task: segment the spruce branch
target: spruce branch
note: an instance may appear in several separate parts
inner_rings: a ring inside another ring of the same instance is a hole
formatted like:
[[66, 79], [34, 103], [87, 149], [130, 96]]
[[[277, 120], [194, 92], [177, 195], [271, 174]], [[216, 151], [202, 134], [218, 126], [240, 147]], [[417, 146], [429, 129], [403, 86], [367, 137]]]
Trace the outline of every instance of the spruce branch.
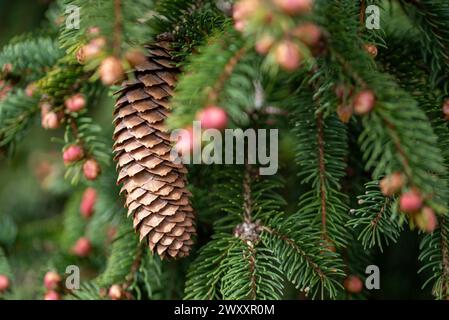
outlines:
[[225, 30], [215, 34], [209, 39], [207, 44], [200, 47], [197, 54], [193, 56], [186, 66], [185, 71], [180, 78], [172, 102], [173, 116], [169, 118], [167, 123], [170, 128], [181, 128], [191, 124], [197, 111], [214, 102], [226, 110], [232, 120], [242, 125], [247, 125], [250, 120], [244, 111], [253, 105], [254, 87], [253, 81], [258, 78], [258, 70], [260, 63], [260, 57], [249, 51], [244, 40], [231, 26], [226, 26]]
[[37, 37], [25, 37], [19, 41], [13, 39], [10, 43], [3, 47], [0, 53], [0, 66], [11, 65], [11, 72], [27, 82], [36, 80], [45, 75], [49, 70], [62, 56], [62, 52], [57, 43], [54, 39], [48, 36], [39, 36]]
[[0, 274], [6, 276], [10, 279], [12, 279], [13, 274], [5, 252], [4, 253], [4, 249], [0, 246]]
[[276, 227], [272, 225], [263, 227], [262, 241], [274, 254], [279, 260], [283, 262], [280, 267], [286, 275], [288, 279], [299, 289], [314, 298], [318, 296], [323, 299], [327, 296], [331, 298], [335, 298], [340, 287], [339, 278], [343, 276], [342, 268], [343, 268], [342, 262], [337, 255], [328, 250], [326, 244], [319, 242], [320, 236], [303, 225], [302, 229], [294, 219], [299, 217], [292, 216], [284, 221], [277, 221], [273, 223]]
[[[363, 44], [357, 33], [352, 31], [357, 29], [357, 24], [349, 17], [348, 12], [356, 12], [357, 7], [347, 2], [336, 2], [325, 5], [321, 8], [332, 22], [337, 14], [342, 20], [340, 26], [347, 25], [347, 28], [337, 28], [329, 31], [332, 38], [329, 61], [337, 61], [340, 67], [334, 65], [331, 70], [340, 70], [349, 77], [347, 83], [355, 82], [361, 89], [368, 88], [375, 93], [377, 100], [376, 106], [372, 112], [363, 118], [364, 131], [360, 137], [360, 144], [363, 151], [367, 169], [373, 169], [373, 177], [376, 179], [386, 174], [397, 171], [404, 172], [412, 186], [416, 186], [427, 198], [437, 199], [433, 205], [437, 211], [443, 210], [447, 199], [446, 182], [439, 178], [446, 170], [440, 150], [436, 144], [437, 138], [429, 124], [425, 114], [419, 108], [416, 102], [408, 93], [401, 89], [391, 76], [378, 71], [375, 67], [373, 61], [363, 49]], [[409, 127], [409, 123], [415, 123], [420, 129]], [[415, 148], [419, 142], [420, 148]]]
[[322, 227], [323, 239], [327, 240], [328, 238], [327, 234], [326, 221], [327, 209], [325, 187], [325, 174], [326, 172], [324, 154], [324, 142], [323, 121], [323, 117], [322, 113], [319, 113], [316, 120], [317, 124], [318, 154], [319, 175], [320, 185], [319, 190], [321, 197], [321, 213]]
[[112, 245], [111, 252], [105, 269], [96, 280], [96, 282], [100, 287], [107, 288], [114, 284], [121, 283], [131, 274], [132, 276], [126, 280], [126, 285], [130, 286], [133, 279], [133, 274], [138, 268], [136, 261], [140, 262], [139, 245], [137, 237], [134, 233], [131, 225], [124, 219], [121, 224], [116, 237]]
[[223, 15], [218, 9], [214, 1], [208, 0], [163, 0], [156, 3], [154, 9], [155, 14], [149, 22], [151, 29], [151, 33], [153, 37], [163, 33], [171, 33], [174, 37], [175, 48], [178, 50], [177, 56], [182, 60], [191, 53], [196, 51], [198, 46], [203, 44], [206, 39], [218, 29], [222, 29], [225, 22]]
[[247, 49], [248, 48], [242, 47], [230, 57], [228, 61], [224, 66], [222, 73], [219, 76], [217, 80], [212, 86], [211, 90], [209, 91], [207, 99], [205, 104], [214, 104], [218, 100], [219, 94], [222, 90], [226, 82], [234, 70], [238, 62], [241, 60]]
[[396, 242], [403, 228], [398, 218], [393, 216], [392, 211], [393, 199], [383, 196], [380, 191], [377, 180], [365, 184], [366, 193], [358, 197], [360, 208], [354, 210], [354, 217], [348, 221], [348, 226], [356, 229], [357, 238], [362, 244], [365, 249], [371, 248], [377, 245], [383, 252], [383, 244], [389, 245], [390, 242]]
[[35, 96], [29, 97], [24, 90], [18, 90], [9, 94], [4, 100], [0, 101], [0, 147], [10, 147], [14, 148], [14, 145], [21, 140], [30, 126], [33, 122], [39, 110], [38, 104], [38, 100]]
[[[435, 88], [431, 78], [428, 77], [429, 71], [421, 54], [418, 50], [419, 46], [414, 38], [410, 38], [407, 34], [390, 35], [389, 42], [393, 44], [402, 43], [408, 43], [405, 52], [412, 59], [413, 63], [406, 63], [400, 58], [404, 51], [402, 48], [400, 55], [394, 46], [382, 55], [380, 60], [382, 68], [394, 74], [402, 87], [412, 94], [419, 104], [419, 105], [426, 113], [438, 138], [438, 145], [444, 158], [444, 163], [447, 168], [449, 157], [448, 145], [449, 133], [446, 120], [442, 117], [441, 106], [444, 94], [441, 89]], [[436, 298], [441, 299], [445, 299], [449, 296], [448, 249], [449, 238], [448, 237], [448, 228], [447, 215], [439, 217], [439, 228], [432, 233], [424, 236], [420, 245], [421, 252], [419, 258], [423, 265], [420, 271], [429, 270], [431, 273], [430, 278], [425, 282], [424, 286], [433, 282], [433, 293]], [[447, 171], [439, 176], [446, 181], [449, 179]]]
[[439, 229], [430, 234], [426, 235], [421, 242], [420, 247], [421, 252], [418, 260], [423, 261], [423, 265], [419, 272], [428, 271], [432, 274], [423, 285], [423, 287], [427, 286], [429, 283], [433, 283], [432, 290], [433, 295], [438, 299], [445, 300], [449, 297], [449, 261], [448, 255], [449, 240], [448, 233], [449, 227], [447, 217], [443, 217], [439, 219]]
[[418, 1], [414, 0], [398, 0], [413, 26], [419, 31], [419, 36], [420, 46], [424, 60], [431, 68], [430, 78], [432, 85], [442, 84], [447, 92], [448, 88], [446, 75], [449, 69], [449, 26], [448, 22], [449, 14], [449, 3], [443, 0], [422, 0]]
[[298, 206], [298, 212], [303, 220], [308, 222], [320, 231], [323, 239], [338, 247], [346, 246], [348, 239], [345, 225], [348, 218], [348, 211], [347, 198], [341, 191], [340, 181], [345, 175], [346, 165], [344, 161], [348, 146], [347, 142], [346, 129], [334, 114], [325, 117], [326, 108], [334, 104], [334, 99], [326, 93], [327, 84], [308, 84], [316, 80], [308, 79], [300, 87], [291, 105], [293, 124], [293, 132], [297, 138], [296, 158], [299, 165], [299, 175], [302, 184], [306, 184], [308, 189], [301, 197]]

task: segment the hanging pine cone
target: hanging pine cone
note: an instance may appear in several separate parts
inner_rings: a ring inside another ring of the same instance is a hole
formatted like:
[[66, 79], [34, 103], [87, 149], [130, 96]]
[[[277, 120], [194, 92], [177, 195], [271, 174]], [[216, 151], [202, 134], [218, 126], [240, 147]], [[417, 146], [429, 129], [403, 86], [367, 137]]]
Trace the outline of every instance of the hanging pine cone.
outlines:
[[133, 215], [134, 221], [134, 228], [139, 232], [141, 242], [145, 237], [152, 252], [157, 252], [162, 258], [169, 257], [177, 258], [187, 256], [193, 243], [191, 237], [195, 233], [194, 214], [189, 201], [190, 194], [186, 187], [186, 175], [187, 171], [183, 164], [174, 164], [169, 157], [172, 146], [169, 135], [163, 123], [169, 112], [168, 100], [171, 96], [179, 70], [174, 66], [170, 52], [170, 43], [166, 41], [161, 41], [147, 47], [148, 53], [147, 62], [136, 67], [134, 80], [126, 81], [119, 92], [115, 110], [114, 152], [119, 174], [117, 183], [124, 183], [121, 192], [125, 192], [128, 215]]

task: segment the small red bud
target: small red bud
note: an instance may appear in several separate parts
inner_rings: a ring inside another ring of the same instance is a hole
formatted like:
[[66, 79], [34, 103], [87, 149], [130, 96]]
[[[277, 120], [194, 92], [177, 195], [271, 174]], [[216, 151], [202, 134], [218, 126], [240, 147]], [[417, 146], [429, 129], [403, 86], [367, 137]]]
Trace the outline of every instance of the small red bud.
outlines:
[[98, 35], [100, 32], [100, 28], [98, 27], [91, 27], [88, 29], [88, 33], [91, 35]]
[[119, 300], [123, 298], [123, 296], [124, 296], [122, 287], [119, 285], [115, 284], [111, 286], [108, 292], [109, 297], [113, 300]]
[[34, 94], [36, 90], [37, 86], [35, 83], [30, 83], [25, 89], [25, 93], [28, 97], [32, 97]]
[[46, 273], [44, 279], [44, 285], [47, 289], [52, 290], [56, 289], [59, 285], [62, 280], [61, 276], [56, 272], [54, 271], [50, 271]]
[[71, 145], [64, 151], [63, 156], [64, 163], [68, 164], [71, 163], [81, 160], [84, 156], [84, 152], [82, 148], [78, 145]]
[[46, 101], [42, 101], [40, 104], [41, 112], [41, 116], [42, 118], [51, 111], [52, 107], [52, 105], [48, 102]]
[[438, 220], [435, 214], [434, 210], [429, 207], [424, 207], [420, 213], [420, 214], [416, 215], [415, 217], [415, 221], [418, 227], [422, 230], [428, 233], [431, 233], [437, 228], [438, 224]]
[[13, 88], [13, 87], [6, 82], [7, 81], [1, 80], [0, 81], [0, 101], [2, 101], [8, 94]]
[[423, 200], [422, 197], [419, 192], [415, 190], [411, 190], [402, 194], [399, 201], [400, 201], [400, 210], [406, 213], [415, 213], [420, 210], [423, 204]]
[[77, 112], [84, 108], [86, 104], [86, 100], [83, 94], [78, 93], [66, 99], [65, 102], [66, 109], [70, 112]]
[[343, 104], [341, 105], [339, 105], [337, 109], [337, 114], [341, 122], [342, 121], [344, 123], [348, 123], [350, 120], [353, 114], [353, 108], [351, 105]]
[[103, 84], [108, 85], [112, 85], [123, 79], [124, 75], [124, 70], [121, 62], [117, 57], [111, 56], [103, 60], [99, 68], [99, 72], [101, 80], [102, 80]]
[[95, 180], [101, 172], [101, 168], [97, 161], [93, 159], [88, 159], [83, 165], [83, 173], [86, 179], [89, 180]]
[[316, 24], [312, 23], [306, 23], [297, 27], [292, 31], [292, 35], [298, 38], [298, 39], [309, 47], [314, 47], [318, 45], [321, 39], [322, 34], [320, 29]]
[[227, 127], [228, 117], [226, 111], [218, 106], [210, 105], [200, 111], [197, 115], [197, 119], [201, 122], [201, 126], [206, 129], [212, 128], [217, 129], [223, 129]]
[[310, 12], [312, 9], [314, 0], [274, 0], [274, 2], [281, 10], [290, 15], [300, 14], [304, 14]]
[[234, 24], [234, 28], [238, 31], [243, 32], [246, 26], [246, 22], [244, 21], [236, 21]]
[[374, 59], [377, 56], [378, 52], [378, 51], [377, 47], [373, 44], [366, 44], [365, 43], [364, 48]]
[[443, 104], [442, 109], [444, 115], [447, 120], [449, 120], [449, 99], [446, 99]]
[[0, 274], [0, 294], [1, 294], [8, 290], [10, 286], [10, 282], [9, 278], [5, 275]]
[[288, 40], [285, 40], [278, 45], [275, 52], [276, 56], [276, 60], [279, 65], [284, 69], [288, 71], [293, 71], [297, 69], [300, 65], [302, 61], [302, 56], [297, 45], [292, 42]]
[[399, 172], [395, 172], [385, 177], [380, 181], [379, 185], [382, 193], [386, 196], [391, 196], [395, 194], [401, 190], [404, 184], [404, 179], [403, 175]]
[[344, 286], [346, 290], [350, 293], [355, 294], [362, 292], [363, 288], [363, 283], [361, 279], [357, 276], [353, 275], [349, 275], [344, 281]]
[[54, 112], [49, 112], [44, 115], [43, 115], [42, 119], [41, 124], [44, 129], [55, 129], [59, 127], [60, 123], [60, 121], [58, 115]]
[[354, 112], [359, 115], [364, 115], [369, 113], [374, 107], [376, 103], [376, 98], [372, 90], [363, 90], [356, 95], [353, 102]]
[[258, 53], [263, 55], [268, 53], [271, 48], [272, 47], [274, 42], [274, 38], [269, 35], [264, 35], [263, 37], [256, 42], [255, 48]]
[[53, 290], [51, 290], [47, 292], [44, 297], [44, 300], [61, 300], [60, 294]]
[[95, 189], [91, 187], [88, 187], [84, 192], [82, 198], [80, 206], [80, 212], [83, 217], [87, 218], [91, 217], [94, 211], [94, 209], [97, 197], [97, 193]]
[[75, 244], [72, 249], [73, 253], [79, 257], [86, 257], [90, 255], [92, 248], [90, 240], [85, 237], [80, 237]]
[[260, 4], [259, 0], [242, 0], [237, 2], [236, 2], [233, 7], [233, 18], [236, 22], [246, 20], [260, 5]]

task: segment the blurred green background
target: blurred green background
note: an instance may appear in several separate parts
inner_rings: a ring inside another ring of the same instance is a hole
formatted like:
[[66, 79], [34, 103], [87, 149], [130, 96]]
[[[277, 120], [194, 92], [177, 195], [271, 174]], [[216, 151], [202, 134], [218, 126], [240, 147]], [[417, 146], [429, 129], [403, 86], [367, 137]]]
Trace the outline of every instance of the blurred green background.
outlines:
[[[58, 149], [57, 145], [51, 143], [49, 134], [42, 130], [36, 125], [25, 140], [19, 146], [13, 158], [7, 158], [3, 155], [0, 159], [0, 180], [4, 182], [0, 186], [0, 230], [9, 229], [0, 233], [4, 236], [0, 241], [5, 245], [15, 277], [14, 282], [18, 290], [14, 290], [14, 297], [18, 299], [33, 299], [40, 298], [36, 288], [41, 287], [41, 274], [40, 269], [46, 264], [52, 251], [52, 231], [44, 221], [50, 217], [54, 216], [61, 212], [65, 199], [63, 187], [61, 193], [56, 196], [42, 187], [36, 175], [40, 160], [38, 159], [47, 153]], [[0, 42], [2, 46], [15, 35], [34, 31], [41, 24], [50, 1], [0, 0]]]
[[[13, 298], [22, 299], [41, 299], [43, 293], [42, 278], [48, 266], [48, 262], [55, 250], [62, 221], [60, 215], [69, 191], [69, 187], [62, 178], [62, 164], [60, 152], [60, 145], [51, 141], [51, 137], [58, 136], [57, 132], [47, 132], [41, 129], [38, 120], [25, 139], [18, 147], [13, 157], [8, 159], [3, 154], [0, 158], [0, 235], [0, 243], [6, 247], [15, 277], [15, 289]], [[381, 268], [381, 290], [373, 291], [371, 298], [378, 299], [431, 299], [430, 288], [420, 289], [426, 276], [422, 274], [416, 274], [419, 268], [418, 257], [419, 238], [415, 232], [405, 231], [398, 243], [385, 249], [383, 254], [376, 254], [374, 263]], [[27, 0], [0, 0], [0, 42], [2, 46], [13, 36], [26, 32], [31, 32], [41, 25], [45, 16], [45, 11], [52, 1], [42, 0], [35, 1]], [[110, 122], [110, 111], [104, 122]]]
[[[62, 143], [55, 141], [55, 137], [59, 139], [63, 136], [63, 130], [47, 131], [43, 130], [38, 116], [33, 125], [22, 142], [18, 144], [12, 157], [8, 157], [0, 152], [0, 180], [4, 182], [0, 186], [0, 244], [6, 250], [14, 276], [13, 282], [15, 290], [6, 298], [11, 299], [42, 299], [45, 291], [42, 281], [44, 275], [52, 266], [51, 258], [55, 257], [63, 228], [63, 220], [62, 213], [67, 200], [74, 190], [64, 179], [64, 171], [61, 152]], [[47, 9], [52, 1], [40, 0], [18, 0], [14, 1], [0, 0], [0, 46], [5, 45], [12, 37], [26, 33], [33, 32], [45, 23]], [[110, 101], [96, 107], [95, 114], [101, 114], [101, 120], [109, 125], [112, 120], [112, 111]]]

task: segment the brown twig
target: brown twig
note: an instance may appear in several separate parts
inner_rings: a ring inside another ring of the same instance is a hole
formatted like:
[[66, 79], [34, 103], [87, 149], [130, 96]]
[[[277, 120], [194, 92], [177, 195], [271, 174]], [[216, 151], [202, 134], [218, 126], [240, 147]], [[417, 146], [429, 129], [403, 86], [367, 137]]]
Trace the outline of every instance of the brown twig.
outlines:
[[242, 47], [231, 57], [225, 66], [223, 71], [217, 81], [212, 88], [208, 95], [207, 100], [207, 104], [214, 104], [218, 98], [219, 92], [221, 92], [227, 79], [229, 78], [237, 64], [243, 56], [246, 51], [246, 47]]
[[243, 182], [243, 213], [245, 222], [250, 223], [252, 220], [251, 214], [252, 210], [251, 183], [251, 167], [249, 164], [245, 164], [245, 168]]
[[449, 297], [448, 287], [449, 285], [449, 249], [447, 245], [448, 237], [444, 223], [445, 225], [446, 221], [446, 218], [442, 217], [440, 221], [441, 224], [440, 228], [441, 236], [441, 248], [442, 256], [443, 278], [443, 282], [442, 289], [444, 294], [444, 298], [448, 299]]
[[248, 245], [248, 249], [250, 253], [249, 260], [250, 267], [250, 271], [251, 277], [250, 275], [251, 287], [251, 292], [250, 297], [251, 299], [255, 299], [256, 297], [257, 289], [255, 272], [256, 266], [255, 268], [256, 263], [255, 261], [256, 251], [253, 246]]
[[377, 228], [377, 226], [384, 213], [389, 202], [389, 198], [385, 198], [385, 200], [384, 204], [379, 212], [376, 216], [371, 222], [373, 229]]
[[121, 40], [123, 29], [122, 31], [123, 25], [123, 21], [121, 7], [121, 0], [114, 0], [114, 24], [113, 45], [113, 49], [114, 55], [118, 57], [120, 56], [121, 46]]
[[360, 7], [360, 23], [363, 25], [365, 21], [366, 17], [366, 9], [367, 7], [366, 2], [365, 0], [361, 0]]
[[319, 175], [320, 185], [321, 211], [322, 233], [323, 240], [327, 240], [327, 203], [325, 186], [326, 174], [325, 159], [324, 142], [323, 114], [320, 112], [318, 115], [316, 120], [317, 124], [317, 135], [318, 151], [318, 155]]

